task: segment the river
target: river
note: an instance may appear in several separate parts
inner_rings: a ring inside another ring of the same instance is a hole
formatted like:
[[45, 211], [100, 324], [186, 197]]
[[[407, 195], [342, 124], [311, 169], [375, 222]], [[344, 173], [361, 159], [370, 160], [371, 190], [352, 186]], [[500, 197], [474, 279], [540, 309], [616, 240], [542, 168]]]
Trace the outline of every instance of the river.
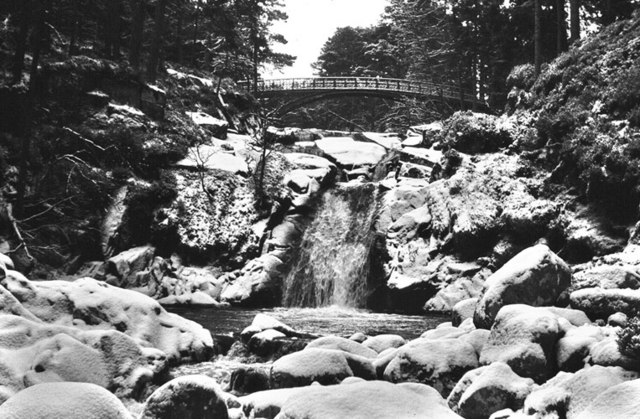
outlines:
[[167, 310], [199, 323], [214, 335], [224, 334], [228, 335], [240, 332], [251, 323], [256, 314], [263, 313], [271, 316], [299, 331], [309, 333], [321, 335], [334, 335], [348, 337], [354, 333], [361, 332], [370, 335], [387, 334], [397, 334], [407, 339], [412, 339], [418, 337], [425, 331], [433, 328], [439, 324], [450, 320], [450, 316], [438, 314], [414, 315], [406, 315], [370, 312], [365, 310], [348, 309], [331, 306], [319, 308], [284, 308], [262, 309], [216, 308], [171, 307]]

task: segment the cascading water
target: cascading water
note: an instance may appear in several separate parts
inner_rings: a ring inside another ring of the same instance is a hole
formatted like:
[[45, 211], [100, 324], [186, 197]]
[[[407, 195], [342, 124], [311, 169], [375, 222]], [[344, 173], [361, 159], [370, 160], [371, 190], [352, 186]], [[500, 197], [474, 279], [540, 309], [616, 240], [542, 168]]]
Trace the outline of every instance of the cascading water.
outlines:
[[293, 260], [291, 269], [284, 281], [284, 293], [283, 302], [284, 306], [315, 307], [335, 305], [345, 307], [365, 307], [369, 290], [368, 283], [372, 252], [376, 238], [374, 227], [378, 204], [379, 190], [377, 184], [343, 185], [325, 194], [313, 222], [306, 230], [296, 256]]

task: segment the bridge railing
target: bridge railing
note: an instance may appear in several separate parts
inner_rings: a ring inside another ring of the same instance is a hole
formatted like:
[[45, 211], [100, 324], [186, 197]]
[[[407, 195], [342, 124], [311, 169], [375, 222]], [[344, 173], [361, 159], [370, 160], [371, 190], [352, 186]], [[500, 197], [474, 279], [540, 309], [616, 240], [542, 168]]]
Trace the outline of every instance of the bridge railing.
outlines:
[[459, 91], [449, 86], [426, 82], [400, 79], [361, 77], [317, 77], [315, 78], [300, 78], [266, 79], [259, 80], [255, 90], [252, 83], [245, 82], [241, 83], [246, 89], [261, 93], [285, 91], [346, 90], [370, 90], [396, 92], [432, 96], [440, 96], [457, 100], [460, 96]]

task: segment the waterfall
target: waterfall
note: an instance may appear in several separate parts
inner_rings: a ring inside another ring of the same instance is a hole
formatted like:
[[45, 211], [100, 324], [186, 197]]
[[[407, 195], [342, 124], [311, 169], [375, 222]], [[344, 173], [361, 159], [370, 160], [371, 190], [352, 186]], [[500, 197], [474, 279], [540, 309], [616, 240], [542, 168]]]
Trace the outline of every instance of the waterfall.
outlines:
[[371, 256], [376, 238], [374, 227], [378, 203], [378, 186], [374, 184], [342, 185], [324, 195], [311, 225], [306, 229], [301, 243], [292, 261], [291, 269], [283, 282], [283, 302], [284, 306], [316, 307], [334, 305], [345, 307], [365, 307], [368, 294], [368, 283]]

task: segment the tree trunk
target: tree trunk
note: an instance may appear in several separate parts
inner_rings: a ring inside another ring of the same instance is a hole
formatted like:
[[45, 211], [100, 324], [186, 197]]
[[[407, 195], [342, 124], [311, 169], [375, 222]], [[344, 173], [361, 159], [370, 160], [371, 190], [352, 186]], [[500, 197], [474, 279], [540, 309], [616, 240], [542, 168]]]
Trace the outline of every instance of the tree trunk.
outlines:
[[147, 65], [147, 77], [150, 82], [156, 82], [158, 68], [160, 60], [160, 52], [164, 29], [164, 11], [166, 6], [167, 0], [158, 0], [155, 12], [155, 24], [148, 64]]
[[132, 0], [131, 7], [134, 13], [132, 21], [130, 53], [129, 57], [130, 64], [137, 72], [140, 68], [140, 64], [142, 47], [144, 30], [145, 12], [145, 0]]
[[580, 30], [581, 32], [580, 25], [581, 25], [580, 20], [580, 4], [579, 0], [570, 0], [570, 32], [571, 30], [570, 42], [572, 43], [580, 39]]
[[24, 69], [24, 62], [26, 50], [30, 19], [31, 0], [23, 0], [20, 9], [20, 26], [16, 36], [16, 48], [14, 56], [14, 60], [12, 73], [12, 84], [18, 84], [22, 79], [22, 73]]
[[32, 135], [31, 128], [37, 95], [37, 83], [38, 69], [42, 44], [42, 40], [45, 24], [45, 17], [49, 0], [34, 0], [32, 8], [37, 16], [37, 21], [34, 27], [34, 31], [32, 35], [32, 61], [30, 71], [30, 77], [28, 95], [28, 102], [26, 107], [22, 130], [22, 144], [19, 168], [19, 175], [17, 185], [16, 211], [20, 216], [24, 208], [24, 202], [27, 180], [27, 172], [29, 164], [31, 147], [31, 139]]
[[542, 44], [541, 21], [541, 0], [535, 0], [534, 5], [534, 39], [535, 47], [534, 56], [535, 68], [536, 76], [540, 74], [542, 62]]
[[184, 11], [181, 5], [177, 7], [179, 7], [177, 19], [176, 35], [175, 42], [175, 47], [176, 59], [179, 65], [183, 63], [183, 17]]
[[557, 28], [556, 45], [556, 55], [560, 55], [562, 52], [566, 51], [568, 43], [567, 42], [566, 20], [565, 13], [565, 0], [556, 0], [556, 24]]

